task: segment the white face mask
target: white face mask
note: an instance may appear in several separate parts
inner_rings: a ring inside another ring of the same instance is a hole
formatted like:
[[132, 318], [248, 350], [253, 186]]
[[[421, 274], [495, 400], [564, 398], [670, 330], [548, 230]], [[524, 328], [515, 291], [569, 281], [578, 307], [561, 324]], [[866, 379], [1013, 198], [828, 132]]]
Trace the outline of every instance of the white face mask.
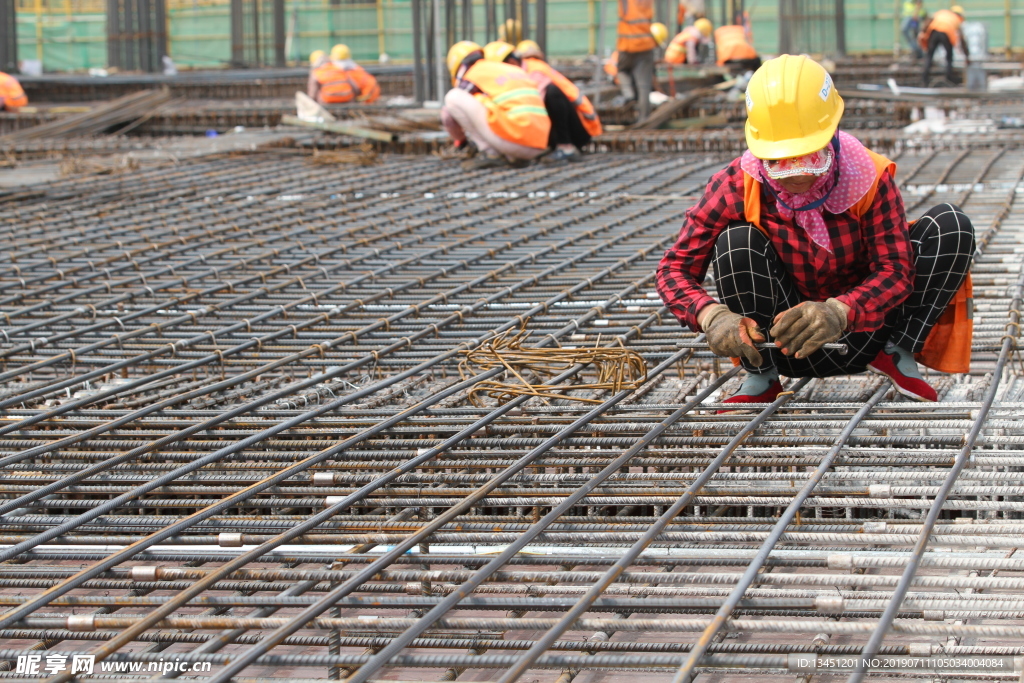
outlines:
[[767, 176], [775, 181], [799, 175], [823, 176], [831, 169], [834, 158], [834, 154], [830, 145], [816, 152], [798, 157], [779, 160], [762, 160], [762, 165]]

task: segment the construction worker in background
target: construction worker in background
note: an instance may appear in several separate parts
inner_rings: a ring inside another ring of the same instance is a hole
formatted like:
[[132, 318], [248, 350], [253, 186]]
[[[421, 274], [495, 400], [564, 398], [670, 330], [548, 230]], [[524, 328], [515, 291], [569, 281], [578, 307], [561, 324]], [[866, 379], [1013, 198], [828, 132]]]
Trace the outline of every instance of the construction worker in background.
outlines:
[[953, 69], [954, 47], [959, 45], [964, 53], [965, 57], [969, 57], [967, 43], [963, 38], [961, 27], [964, 20], [964, 9], [958, 5], [954, 5], [950, 10], [940, 9], [928, 20], [923, 24], [919, 39], [919, 45], [926, 50], [923, 78], [924, 87], [930, 86], [930, 74], [935, 51], [941, 45], [945, 50], [946, 58], [945, 80], [951, 84], [953, 80]]
[[[753, 74], [746, 91], [746, 152], [712, 177], [701, 200], [687, 212], [678, 240], [659, 263], [656, 281], [662, 299], [682, 324], [705, 334], [711, 350], [719, 356], [738, 357], [748, 374], [737, 393], [725, 402], [738, 404], [772, 402], [784, 390], [779, 377], [822, 377], [871, 371], [888, 376], [898, 392], [917, 401], [937, 401], [937, 392], [922, 378], [916, 361], [943, 372], [967, 372], [970, 357], [971, 337], [969, 269], [976, 244], [971, 220], [952, 204], [938, 204], [909, 226], [891, 161], [865, 148], [856, 138], [837, 129], [845, 107], [827, 71], [808, 57], [784, 55], [768, 61]], [[718, 301], [709, 296], [701, 284], [713, 264]], [[821, 347], [833, 341], [847, 345], [847, 355]], [[760, 351], [753, 344], [770, 338], [775, 346]]]
[[[539, 45], [530, 39], [519, 42], [511, 56], [507, 54], [501, 59], [514, 59], [536, 84], [543, 98], [552, 125], [548, 146], [554, 152], [546, 156], [544, 160], [557, 161], [579, 161], [582, 157], [581, 152], [594, 136], [601, 135], [602, 127], [594, 107], [588, 98], [582, 94], [577, 86], [545, 61], [545, 56]], [[505, 47], [500, 47], [496, 57], [506, 52]], [[490, 45], [485, 47], [485, 55], [490, 58], [487, 49]]]
[[748, 41], [746, 27], [734, 24], [720, 27], [714, 30], [716, 63], [720, 66], [728, 66], [732, 71], [741, 72], [755, 70], [760, 66], [761, 61], [756, 50]]
[[0, 111], [16, 112], [21, 107], [27, 106], [28, 100], [21, 85], [16, 78], [4, 72], [0, 72]]
[[712, 34], [712, 24], [707, 18], [700, 18], [695, 21], [693, 25], [685, 28], [672, 39], [665, 52], [665, 62], [672, 65], [691, 64], [701, 64], [700, 46], [705, 45]]
[[[334, 104], [351, 102], [372, 103], [379, 99], [380, 89], [375, 78], [352, 60], [350, 48], [343, 44], [337, 44], [332, 48], [329, 60], [322, 60], [319, 66], [313, 68], [309, 85], [309, 96], [321, 104]], [[314, 56], [319, 57], [316, 51], [311, 56], [311, 66]]]
[[445, 96], [441, 114], [442, 122], [458, 149], [466, 151], [469, 158], [462, 163], [465, 169], [493, 168], [511, 165], [518, 167], [524, 166], [546, 151], [550, 134], [551, 123], [539, 91], [529, 76], [518, 66], [484, 59], [483, 48], [470, 41], [461, 41], [452, 46], [447, 56], [447, 64], [454, 86]]
[[[659, 43], [652, 34], [652, 27], [654, 8], [653, 0], [619, 0], [618, 5], [617, 70], [620, 87], [625, 100], [636, 100], [640, 122], [645, 120], [650, 114], [650, 95], [652, 88], [654, 73], [654, 52]], [[664, 40], [667, 40], [667, 31]]]
[[914, 59], [918, 59], [924, 56], [924, 52], [918, 42], [918, 36], [921, 24], [927, 16], [922, 0], [904, 0], [902, 7], [901, 33], [909, 45]]

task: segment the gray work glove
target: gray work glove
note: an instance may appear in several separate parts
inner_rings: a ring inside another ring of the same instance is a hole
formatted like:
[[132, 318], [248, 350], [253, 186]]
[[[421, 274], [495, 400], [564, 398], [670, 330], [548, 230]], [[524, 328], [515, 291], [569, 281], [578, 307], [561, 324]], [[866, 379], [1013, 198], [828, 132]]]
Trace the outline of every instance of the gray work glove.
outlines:
[[710, 307], [711, 311], [703, 316], [702, 326], [706, 333], [708, 344], [712, 352], [719, 356], [730, 357], [742, 357], [755, 366], [760, 366], [763, 361], [760, 353], [753, 344], [765, 341], [765, 337], [760, 331], [756, 322], [752, 319], [733, 312], [724, 304], [715, 304]]
[[820, 349], [824, 344], [833, 342], [840, 338], [848, 323], [846, 307], [836, 299], [831, 298], [823, 302], [805, 301], [775, 317], [771, 333], [776, 343], [785, 355], [792, 355], [798, 359], [803, 359]]

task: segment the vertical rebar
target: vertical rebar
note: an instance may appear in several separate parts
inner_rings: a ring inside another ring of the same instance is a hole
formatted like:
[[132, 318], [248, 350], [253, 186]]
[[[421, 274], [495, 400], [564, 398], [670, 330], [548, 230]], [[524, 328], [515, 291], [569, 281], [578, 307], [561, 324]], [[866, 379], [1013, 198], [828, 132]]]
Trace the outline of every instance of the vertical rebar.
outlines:
[[151, 5], [149, 0], [135, 0], [136, 8], [137, 25], [136, 38], [134, 47], [139, 57], [138, 66], [142, 71], [149, 72], [154, 71], [154, 47], [152, 39], [151, 14]]
[[485, 10], [485, 31], [484, 42], [490, 42], [496, 38], [497, 32], [497, 0], [484, 0]]
[[[504, 23], [505, 29], [507, 32], [510, 25], [510, 21], [515, 22], [518, 13], [517, 6], [517, 0], [505, 0], [505, 18]], [[505, 38], [507, 40], [512, 40], [507, 34]]]
[[836, 56], [841, 57], [846, 57], [846, 23], [845, 0], [835, 0], [835, 26]]
[[272, 0], [272, 15], [274, 56], [273, 61], [274, 65], [278, 67], [284, 67], [286, 64], [286, 43], [287, 37], [285, 4], [285, 0]]
[[167, 13], [166, 0], [152, 0], [154, 44], [155, 63], [152, 71], [157, 72], [162, 70], [162, 59], [164, 55], [168, 55]]
[[536, 0], [535, 12], [536, 11], [535, 39], [543, 52], [547, 54], [547, 0]]
[[412, 26], [413, 73], [414, 99], [420, 105], [427, 97], [424, 78], [423, 52], [421, 42], [424, 31], [421, 0], [411, 0]]
[[230, 0], [230, 23], [231, 45], [231, 65], [237, 67], [245, 66], [245, 51], [244, 0]]
[[463, 40], [473, 40], [474, 34], [473, 0], [461, 0], [462, 18], [462, 29], [461, 34]]
[[445, 48], [455, 43], [457, 39], [457, 29], [456, 22], [457, 18], [456, 5], [456, 0], [444, 0], [445, 32]]
[[16, 0], [0, 0], [0, 70], [9, 73], [18, 73], [18, 57], [16, 27]]
[[263, 37], [261, 34], [261, 14], [264, 0], [247, 0], [251, 7], [252, 27], [252, 31], [251, 40], [254, 53], [251, 61], [253, 66], [258, 67], [264, 65], [263, 52]]
[[[106, 11], [107, 51], [107, 64], [114, 67], [119, 67], [122, 62], [119, 51], [121, 36], [120, 26], [121, 16], [118, 0], [106, 0]], [[17, 25], [12, 22], [12, 27]], [[12, 3], [16, 0], [11, 0]]]
[[441, 24], [441, 0], [432, 0], [433, 18], [434, 46], [434, 76], [436, 84], [436, 95], [434, 99], [442, 100], [447, 89], [448, 77], [446, 66], [446, 49]]
[[136, 70], [138, 66], [138, 54], [136, 34], [137, 30], [137, 23], [134, 0], [123, 0], [120, 7], [122, 19], [121, 23], [122, 29], [121, 47], [122, 61], [121, 68], [128, 70]]

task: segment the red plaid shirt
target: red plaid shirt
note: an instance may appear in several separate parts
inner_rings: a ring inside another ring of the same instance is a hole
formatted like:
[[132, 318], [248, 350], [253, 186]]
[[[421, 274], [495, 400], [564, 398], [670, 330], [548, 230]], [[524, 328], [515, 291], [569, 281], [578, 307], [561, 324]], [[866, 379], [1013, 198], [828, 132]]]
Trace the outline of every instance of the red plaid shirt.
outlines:
[[[850, 307], [848, 331], [859, 332], [876, 330], [883, 326], [886, 314], [905, 300], [912, 293], [914, 276], [913, 255], [902, 197], [893, 178], [886, 172], [879, 181], [874, 203], [859, 219], [848, 212], [837, 215], [822, 211], [833, 249], [833, 254], [814, 243], [804, 229], [781, 217], [773, 197], [762, 190], [760, 223], [768, 231], [772, 245], [790, 274], [797, 289], [806, 300], [819, 301], [836, 298]], [[695, 316], [702, 307], [716, 302], [701, 286], [711, 262], [715, 243], [721, 231], [733, 222], [744, 222], [744, 175], [738, 158], [712, 177], [702, 198], [687, 213], [677, 242], [665, 254], [658, 267], [656, 284], [662, 299], [681, 323], [700, 332]]]

